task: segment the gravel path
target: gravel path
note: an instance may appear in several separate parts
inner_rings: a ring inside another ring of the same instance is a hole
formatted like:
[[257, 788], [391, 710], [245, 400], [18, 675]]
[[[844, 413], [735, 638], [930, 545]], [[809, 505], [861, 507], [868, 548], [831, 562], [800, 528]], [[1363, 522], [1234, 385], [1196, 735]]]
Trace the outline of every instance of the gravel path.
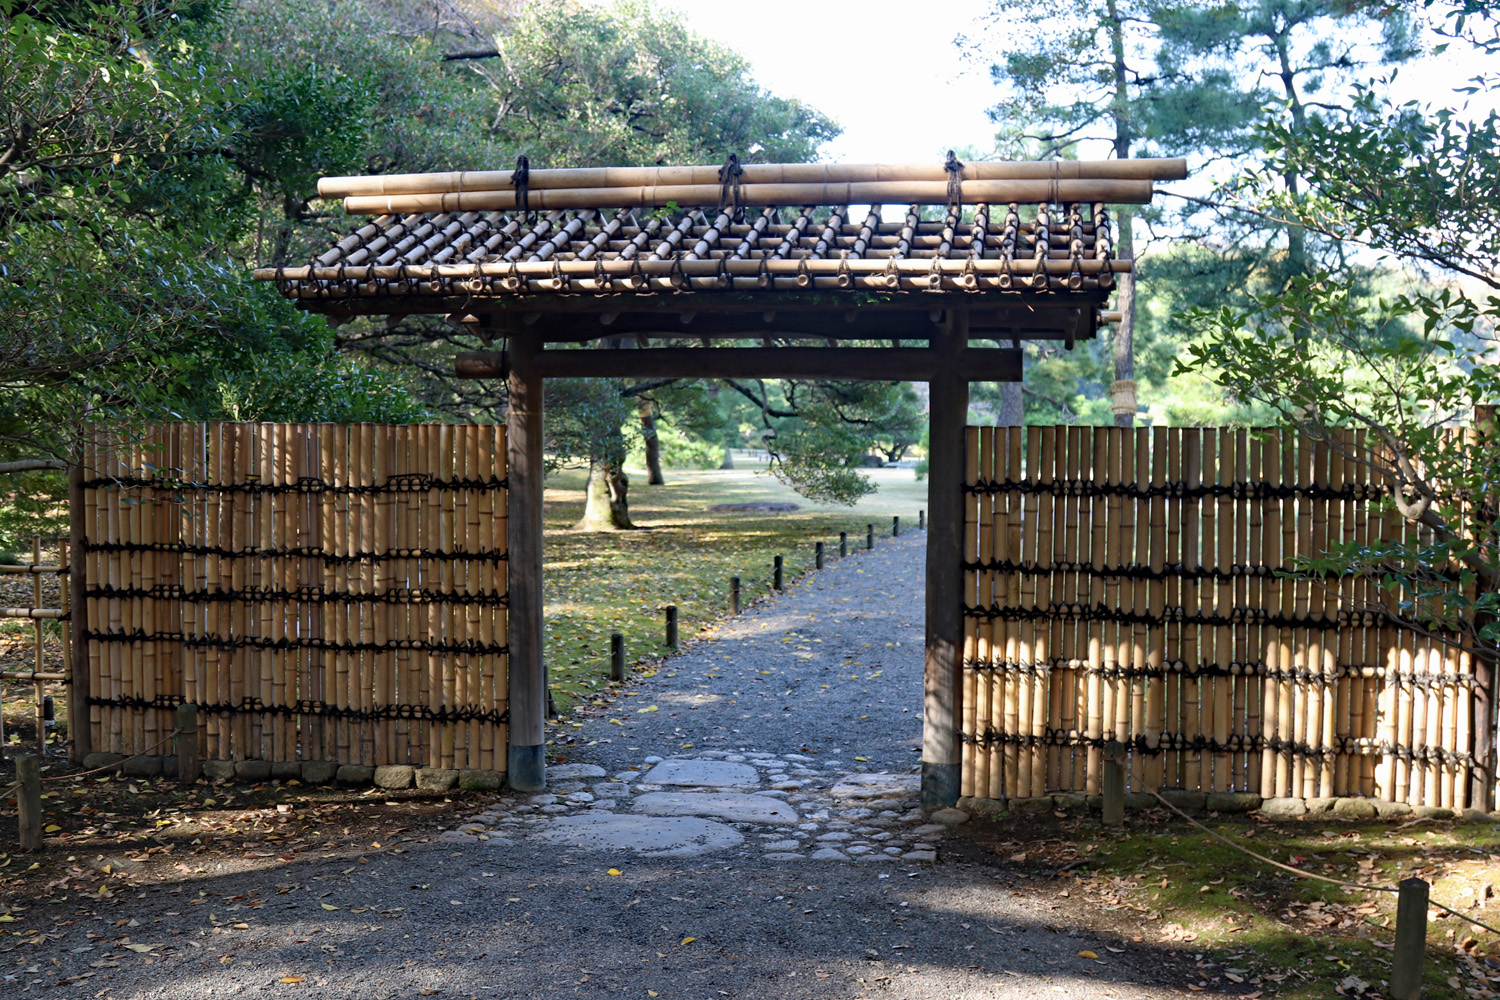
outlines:
[[580, 729], [546, 796], [505, 796], [429, 844], [279, 865], [256, 873], [194, 872], [182, 883], [100, 903], [98, 914], [58, 924], [46, 949], [0, 944], [0, 994], [189, 998], [243, 994], [374, 998], [599, 995], [687, 1000], [721, 997], [848, 998], [1174, 997], [1190, 995], [1160, 983], [1184, 978], [1158, 949], [1052, 924], [1051, 907], [1002, 883], [962, 834], [915, 811], [922, 674], [922, 536], [916, 534], [840, 560], [702, 637]]

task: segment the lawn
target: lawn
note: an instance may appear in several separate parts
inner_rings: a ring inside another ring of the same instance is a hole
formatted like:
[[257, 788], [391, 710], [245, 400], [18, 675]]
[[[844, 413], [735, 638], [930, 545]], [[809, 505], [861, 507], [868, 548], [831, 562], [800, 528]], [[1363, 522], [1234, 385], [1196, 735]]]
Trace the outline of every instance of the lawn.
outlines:
[[[628, 663], [648, 670], [665, 655], [664, 608], [677, 605], [681, 638], [686, 639], [729, 612], [730, 577], [741, 577], [743, 603], [770, 593], [774, 555], [782, 554], [787, 583], [814, 568], [814, 543], [824, 541], [828, 562], [838, 559], [838, 532], [847, 531], [851, 559], [864, 549], [866, 525], [874, 523], [878, 544], [890, 537], [893, 516], [900, 516], [903, 532], [916, 529], [918, 512], [926, 508], [926, 480], [918, 481], [910, 468], [868, 470], [880, 489], [852, 507], [811, 503], [755, 469], [715, 470], [667, 470], [665, 486], [647, 486], [644, 470], [631, 470], [630, 509], [638, 531], [592, 533], [573, 531], [584, 507], [584, 473], [570, 470], [548, 478], [545, 495], [545, 543], [546, 655], [550, 684], [561, 712], [602, 693], [609, 683], [610, 632], [618, 631], [625, 637]], [[714, 513], [706, 509], [713, 505], [763, 502], [796, 503], [800, 509], [783, 513]]]
[[[966, 829], [1001, 878], [1040, 896], [1078, 922], [1127, 940], [1142, 941], [1193, 955], [1203, 978], [1195, 987], [1240, 995], [1312, 1000], [1338, 996], [1385, 997], [1394, 932], [1395, 894], [1351, 889], [1299, 877], [1260, 862], [1160, 809], [1132, 815], [1124, 832], [1104, 829], [1095, 817], [1011, 816], [975, 820]], [[1431, 898], [1493, 926], [1500, 925], [1500, 826], [1425, 819], [1386, 823], [1351, 823], [1324, 816], [1277, 824], [1251, 815], [1206, 818], [1207, 827], [1259, 854], [1306, 871], [1366, 885], [1392, 886], [1411, 875], [1431, 882]], [[1456, 917], [1431, 910], [1423, 997], [1438, 1000], [1500, 996], [1500, 938]]]

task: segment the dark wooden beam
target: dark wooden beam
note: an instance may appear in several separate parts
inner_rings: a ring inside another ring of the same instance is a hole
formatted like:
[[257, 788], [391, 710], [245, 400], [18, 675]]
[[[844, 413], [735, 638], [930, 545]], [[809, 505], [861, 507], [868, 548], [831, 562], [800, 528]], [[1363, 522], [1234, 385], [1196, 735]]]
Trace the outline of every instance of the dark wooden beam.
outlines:
[[545, 787], [545, 715], [547, 690], [543, 656], [542, 523], [543, 477], [543, 382], [533, 361], [537, 347], [536, 338], [520, 335], [511, 338], [507, 430], [507, 460], [508, 674], [508, 740], [507, 781], [516, 791], [542, 791]]
[[[950, 376], [966, 381], [1018, 381], [1021, 376], [1021, 351], [1013, 348], [965, 348], [953, 353], [942, 353], [929, 348], [841, 348], [777, 347], [769, 348], [656, 348], [625, 350], [598, 350], [592, 349], [539, 351], [535, 357], [535, 369], [541, 377], [720, 378], [797, 378], [887, 381], [929, 381]], [[464, 352], [455, 357], [455, 374], [462, 378], [495, 378], [501, 373], [501, 355], [497, 352]]]
[[969, 316], [956, 309], [936, 347], [948, 360], [930, 386], [928, 477], [929, 526], [926, 542], [926, 599], [923, 738], [921, 765], [921, 798], [924, 809], [954, 806], [960, 794], [960, 743], [958, 730], [961, 721], [963, 620], [964, 501], [963, 484], [969, 387], [966, 368], [956, 363], [973, 349], [967, 347]]

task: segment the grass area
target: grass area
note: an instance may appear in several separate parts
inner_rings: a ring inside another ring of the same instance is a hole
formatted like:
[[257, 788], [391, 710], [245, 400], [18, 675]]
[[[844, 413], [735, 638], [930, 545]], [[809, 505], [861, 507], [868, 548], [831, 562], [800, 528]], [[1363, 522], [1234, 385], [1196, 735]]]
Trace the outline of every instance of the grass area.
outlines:
[[[649, 670], [665, 654], [664, 607], [678, 606], [680, 636], [685, 640], [729, 611], [729, 577], [740, 576], [744, 604], [770, 592], [774, 555], [783, 554], [785, 579], [789, 582], [814, 567], [814, 542], [825, 541], [827, 562], [837, 560], [839, 530], [849, 532], [850, 559], [865, 549], [865, 525], [874, 523], [878, 540], [890, 536], [892, 516], [901, 516], [903, 531], [915, 530], [918, 511], [926, 508], [926, 481], [917, 481], [911, 469], [868, 469], [880, 490], [852, 507], [815, 504], [796, 495], [769, 476], [750, 470], [668, 470], [664, 486], [646, 486], [644, 470], [631, 470], [630, 507], [638, 531], [587, 533], [572, 530], [584, 507], [584, 473], [567, 471], [548, 479], [545, 495], [545, 543], [546, 655], [553, 691], [562, 712], [608, 688], [611, 631], [625, 636], [627, 660]], [[801, 509], [785, 513], [711, 513], [707, 508], [718, 503], [793, 502]]]
[[[1070, 898], [1088, 914], [1079, 918], [1104, 925], [1124, 937], [1182, 950], [1197, 957], [1202, 986], [1236, 994], [1309, 1000], [1338, 996], [1384, 997], [1394, 933], [1395, 894], [1348, 889], [1296, 876], [1260, 862], [1171, 816], [1150, 813], [1132, 817], [1126, 832], [1104, 830], [1092, 819], [1008, 817], [976, 830], [999, 866], [1022, 872], [1057, 874], [1057, 882], [1042, 891]], [[1264, 856], [1318, 874], [1369, 885], [1394, 886], [1401, 878], [1418, 876], [1432, 883], [1431, 899], [1500, 926], [1500, 827], [1421, 820], [1398, 824], [1354, 824], [1320, 817], [1285, 824], [1219, 817], [1206, 826]], [[1424, 995], [1429, 1000], [1500, 996], [1500, 938], [1456, 917], [1431, 911]]]

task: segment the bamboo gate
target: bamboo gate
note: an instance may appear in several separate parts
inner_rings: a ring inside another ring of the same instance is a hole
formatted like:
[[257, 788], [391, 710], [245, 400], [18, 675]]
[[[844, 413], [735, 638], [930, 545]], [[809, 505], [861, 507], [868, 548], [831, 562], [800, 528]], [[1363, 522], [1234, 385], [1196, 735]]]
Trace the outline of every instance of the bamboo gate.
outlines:
[[1120, 429], [1074, 427], [968, 428], [966, 473], [962, 795], [984, 798], [1023, 798], [1059, 792], [1098, 793], [1107, 742], [1124, 745], [1128, 786], [1297, 797], [1364, 796], [1451, 808], [1490, 805], [1493, 722], [1487, 709], [1488, 665], [1401, 616], [1396, 595], [1357, 575], [1297, 581], [1276, 575], [1300, 556], [1317, 556], [1340, 542], [1367, 542], [1402, 531], [1399, 516], [1375, 502], [1384, 492], [1356, 456], [1367, 447], [1362, 433], [1350, 432], [1338, 449], [1270, 431], [1182, 428]]
[[84, 621], [79, 623], [87, 647], [89, 747], [126, 756], [150, 751], [173, 731], [176, 704], [199, 705], [199, 753], [203, 758], [506, 770], [507, 676], [506, 456], [504, 427], [441, 425], [183, 423], [156, 426], [128, 445], [86, 447], [82, 496]]

